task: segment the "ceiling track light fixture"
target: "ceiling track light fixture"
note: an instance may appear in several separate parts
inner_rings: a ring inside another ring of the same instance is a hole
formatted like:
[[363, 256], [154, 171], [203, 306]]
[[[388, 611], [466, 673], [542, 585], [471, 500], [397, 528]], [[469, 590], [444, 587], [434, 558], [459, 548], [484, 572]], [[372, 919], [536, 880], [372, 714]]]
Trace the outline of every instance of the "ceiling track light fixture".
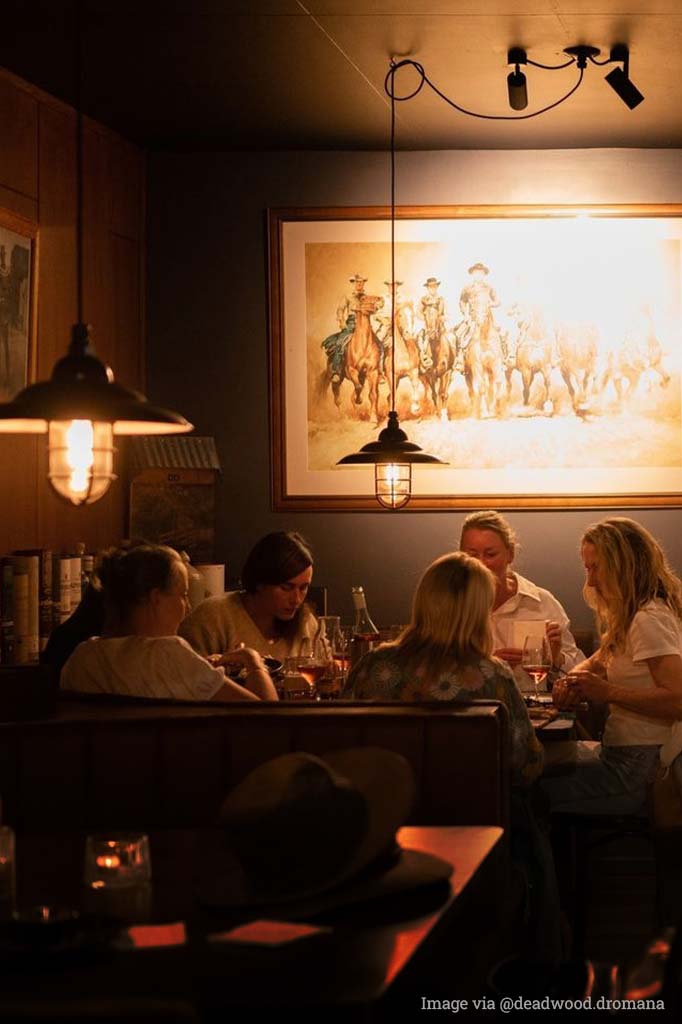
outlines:
[[91, 504], [103, 496], [115, 478], [113, 435], [170, 434], [189, 432], [194, 426], [178, 413], [150, 404], [142, 394], [115, 383], [113, 372], [96, 355], [90, 339], [91, 326], [83, 322], [83, 125], [81, 105], [82, 21], [82, 0], [76, 1], [75, 73], [76, 109], [76, 244], [77, 322], [73, 327], [68, 354], [56, 363], [49, 381], [40, 381], [25, 388], [11, 401], [0, 405], [0, 434], [48, 434], [48, 480], [57, 494], [75, 506]]
[[391, 402], [387, 425], [379, 434], [378, 440], [364, 445], [359, 451], [341, 458], [336, 465], [353, 466], [375, 465], [375, 497], [383, 507], [393, 510], [405, 507], [411, 498], [412, 488], [412, 464], [446, 465], [442, 460], [423, 451], [417, 444], [409, 441], [407, 435], [400, 427], [396, 409], [395, 344], [397, 325], [396, 290], [399, 283], [396, 279], [396, 252], [395, 235], [396, 213], [396, 97], [388, 85], [397, 69], [403, 62], [397, 63], [392, 59], [384, 87], [391, 100], [390, 166], [391, 170], [390, 254], [391, 270], [390, 367]]
[[[425, 85], [451, 107], [464, 115], [486, 120], [511, 121], [530, 119], [545, 113], [559, 106], [575, 93], [582, 83], [588, 62], [598, 66], [621, 63], [623, 67], [615, 67], [604, 78], [631, 110], [645, 99], [629, 78], [629, 48], [624, 44], [614, 44], [607, 59], [599, 60], [600, 49], [586, 44], [579, 44], [563, 49], [568, 59], [559, 64], [548, 65], [529, 59], [526, 49], [515, 45], [508, 50], [507, 63], [515, 68], [507, 75], [507, 85], [509, 105], [514, 111], [524, 111], [528, 105], [528, 91], [526, 74], [520, 68], [529, 66], [549, 71], [559, 70], [574, 66], [578, 72], [578, 79], [567, 92], [556, 100], [537, 110], [527, 113], [511, 114], [491, 114], [472, 110], [461, 105], [441, 91], [428, 76], [422, 64], [410, 58], [391, 63], [391, 67], [384, 88], [393, 102], [404, 102], [415, 97]], [[406, 95], [396, 95], [394, 87], [395, 73], [406, 67], [411, 67], [418, 75], [418, 84]]]

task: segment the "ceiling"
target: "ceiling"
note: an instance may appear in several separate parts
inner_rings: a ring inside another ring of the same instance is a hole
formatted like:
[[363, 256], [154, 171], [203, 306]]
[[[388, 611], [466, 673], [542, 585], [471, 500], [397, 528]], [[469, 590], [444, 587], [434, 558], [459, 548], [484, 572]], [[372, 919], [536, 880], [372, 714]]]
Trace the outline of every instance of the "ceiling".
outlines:
[[[414, 99], [398, 105], [397, 145], [404, 149], [630, 147], [682, 147], [682, 0], [162, 0], [82, 0], [83, 61], [81, 102], [85, 111], [141, 145], [162, 149], [386, 149], [391, 114], [383, 88], [390, 55], [409, 56], [420, 62], [432, 82], [459, 104], [481, 113], [510, 115], [506, 87], [508, 47], [523, 46], [531, 59], [548, 64], [561, 63], [564, 47], [580, 42], [595, 45], [605, 57], [616, 42], [630, 47], [630, 76], [646, 100], [631, 112], [603, 79], [609, 69], [588, 65], [581, 88], [561, 106], [538, 117], [519, 121], [482, 120], [457, 113], [425, 87]], [[75, 96], [75, 0], [3, 0], [0, 28], [0, 64], [71, 103]], [[578, 78], [574, 67], [551, 72], [528, 67], [529, 112], [550, 103], [568, 91]], [[398, 92], [407, 92], [418, 83], [409, 67], [397, 79]]]

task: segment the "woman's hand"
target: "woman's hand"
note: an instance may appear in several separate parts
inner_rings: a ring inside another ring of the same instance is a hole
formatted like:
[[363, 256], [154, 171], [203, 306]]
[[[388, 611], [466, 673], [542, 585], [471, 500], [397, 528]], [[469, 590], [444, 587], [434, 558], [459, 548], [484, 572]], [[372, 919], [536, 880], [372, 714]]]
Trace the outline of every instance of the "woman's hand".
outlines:
[[552, 664], [555, 668], [560, 667], [563, 661], [562, 652], [562, 632], [560, 623], [555, 621], [546, 621], [545, 628], [545, 633], [550, 649]]
[[562, 710], [573, 709], [581, 702], [581, 696], [579, 690], [576, 684], [571, 682], [570, 677], [564, 676], [555, 681], [552, 688], [552, 699], [555, 706]]
[[220, 654], [207, 655], [207, 660], [215, 667], [224, 667], [235, 673], [244, 667], [248, 672], [258, 669], [266, 670], [260, 654], [255, 650], [242, 645], [234, 649]]
[[519, 648], [501, 648], [493, 652], [494, 656], [508, 663], [512, 668], [516, 668], [521, 662], [523, 651]]
[[604, 704], [610, 702], [612, 686], [604, 677], [588, 671], [571, 673], [566, 678], [568, 685], [576, 688], [581, 699], [594, 703]]

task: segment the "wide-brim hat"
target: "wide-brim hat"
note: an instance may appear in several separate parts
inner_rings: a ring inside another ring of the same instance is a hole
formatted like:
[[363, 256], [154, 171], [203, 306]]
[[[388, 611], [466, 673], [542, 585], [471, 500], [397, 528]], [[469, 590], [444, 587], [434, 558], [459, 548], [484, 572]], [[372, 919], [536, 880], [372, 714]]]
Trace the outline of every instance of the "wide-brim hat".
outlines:
[[489, 274], [489, 268], [481, 262], [477, 262], [468, 268], [468, 273], [470, 274], [477, 270], [482, 270], [485, 274]]
[[357, 273], [349, 278], [349, 283], [358, 282], [367, 282], [368, 278]]
[[429, 277], [423, 284], [424, 287], [428, 287], [430, 285], [440, 285], [442, 282], [434, 277]]
[[409, 815], [415, 792], [411, 768], [404, 758], [390, 751], [369, 747], [330, 753], [321, 758], [307, 753], [286, 754], [258, 767], [229, 793], [219, 814], [220, 827], [206, 837], [198, 859], [197, 896], [202, 903], [246, 912], [251, 908], [277, 916], [300, 918], [318, 914], [322, 911], [447, 881], [452, 872], [451, 864], [421, 851], [403, 849], [396, 843], [396, 832]]
[[392, 288], [395, 283], [395, 287], [399, 287], [403, 285], [405, 283], [402, 281], [397, 281], [393, 282], [389, 281], [384, 281], [384, 285], [385, 285], [390, 288]]

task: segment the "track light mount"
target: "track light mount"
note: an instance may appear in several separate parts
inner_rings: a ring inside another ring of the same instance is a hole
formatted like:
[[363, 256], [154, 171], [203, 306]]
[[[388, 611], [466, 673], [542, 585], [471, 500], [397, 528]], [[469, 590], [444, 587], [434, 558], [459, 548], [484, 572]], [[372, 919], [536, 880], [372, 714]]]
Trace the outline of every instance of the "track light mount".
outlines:
[[600, 49], [589, 45], [578, 44], [570, 47], [564, 48], [563, 52], [569, 56], [574, 57], [577, 65], [578, 69], [583, 70], [587, 67], [587, 60], [593, 61], [601, 53]]

